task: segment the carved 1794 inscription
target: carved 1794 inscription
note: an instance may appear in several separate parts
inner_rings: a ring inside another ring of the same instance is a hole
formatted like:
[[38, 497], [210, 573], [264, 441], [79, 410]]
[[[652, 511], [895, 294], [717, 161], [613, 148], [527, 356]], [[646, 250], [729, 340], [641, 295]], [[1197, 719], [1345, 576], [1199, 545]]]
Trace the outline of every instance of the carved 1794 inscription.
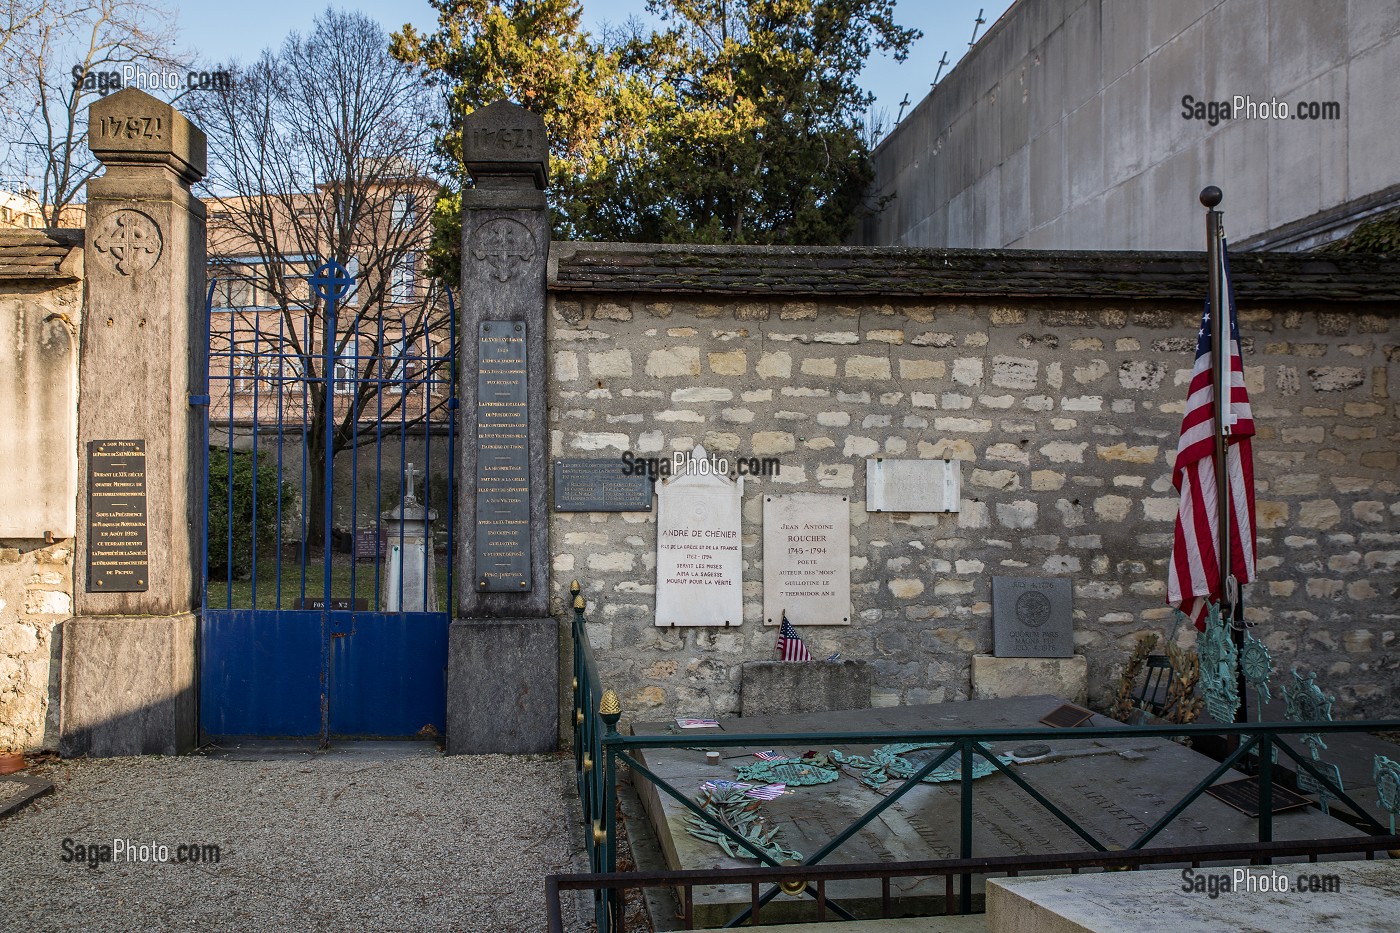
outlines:
[[533, 128], [501, 128], [477, 127], [472, 132], [472, 144], [479, 149], [495, 149], [503, 151], [526, 150], [534, 146], [535, 138]]
[[163, 138], [163, 122], [160, 116], [130, 116], [126, 117], [110, 116], [101, 119], [98, 123], [97, 131], [100, 138], [135, 140], [140, 139], [159, 140]]

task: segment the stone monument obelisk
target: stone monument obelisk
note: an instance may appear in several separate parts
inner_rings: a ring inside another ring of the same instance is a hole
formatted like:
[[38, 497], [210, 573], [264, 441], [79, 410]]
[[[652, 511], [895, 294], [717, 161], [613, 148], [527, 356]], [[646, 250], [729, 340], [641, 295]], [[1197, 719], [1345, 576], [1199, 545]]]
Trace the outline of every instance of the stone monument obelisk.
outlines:
[[462, 293], [460, 333], [460, 448], [457, 539], [458, 609], [450, 628], [446, 747], [451, 754], [552, 752], [558, 745], [559, 623], [548, 614], [547, 424], [545, 347], [547, 266], [550, 229], [545, 191], [548, 169], [548, 144], [541, 116], [502, 100], [469, 114], [463, 123], [464, 160], [475, 186], [463, 192]]

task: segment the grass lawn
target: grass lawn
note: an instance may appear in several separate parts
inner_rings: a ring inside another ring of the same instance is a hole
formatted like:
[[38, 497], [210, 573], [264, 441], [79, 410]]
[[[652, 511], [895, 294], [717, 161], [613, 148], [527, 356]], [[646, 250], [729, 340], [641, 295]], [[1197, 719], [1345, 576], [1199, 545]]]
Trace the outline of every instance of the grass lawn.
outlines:
[[[259, 561], [256, 576], [256, 606], [254, 602], [254, 578], [229, 581], [212, 579], [208, 581], [207, 605], [212, 609], [294, 609], [300, 596], [319, 600], [324, 594], [324, 564], [319, 552], [312, 556], [305, 569], [304, 591], [301, 564], [295, 559], [284, 558], [281, 563], [281, 592], [279, 605], [277, 580], [278, 562], [272, 559]], [[361, 560], [353, 566], [354, 578], [352, 590], [352, 563], [349, 554], [334, 554], [331, 568], [331, 598], [358, 598], [367, 601], [368, 611], [378, 611], [377, 592], [383, 565]], [[439, 611], [449, 611], [447, 584], [447, 568], [445, 555], [437, 555], [436, 584]], [[406, 606], [409, 612], [416, 607]]]

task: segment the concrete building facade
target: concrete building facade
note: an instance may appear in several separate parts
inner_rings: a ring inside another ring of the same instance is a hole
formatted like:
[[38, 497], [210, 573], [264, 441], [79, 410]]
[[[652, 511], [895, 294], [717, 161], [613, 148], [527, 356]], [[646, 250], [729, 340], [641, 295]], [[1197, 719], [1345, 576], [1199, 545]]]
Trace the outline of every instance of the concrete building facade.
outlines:
[[865, 218], [852, 242], [863, 245], [1054, 249], [1200, 249], [1203, 237], [1196, 194], [1209, 183], [1223, 188], [1226, 229], [1235, 249], [1308, 249], [1343, 236], [1366, 218], [1400, 203], [1400, 132], [1393, 76], [1400, 71], [1400, 7], [1386, 0], [1186, 0], [1148, 4], [1124, 0], [1019, 0], [875, 151], [874, 199], [890, 198], [884, 211]]

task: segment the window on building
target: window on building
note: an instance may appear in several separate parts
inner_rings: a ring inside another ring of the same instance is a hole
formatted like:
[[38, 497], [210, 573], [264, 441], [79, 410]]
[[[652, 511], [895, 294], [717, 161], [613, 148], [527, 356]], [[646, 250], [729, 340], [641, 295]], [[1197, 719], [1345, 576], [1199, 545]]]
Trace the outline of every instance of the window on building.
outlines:
[[402, 193], [394, 196], [391, 207], [391, 223], [396, 227], [411, 227], [416, 221], [416, 196], [412, 193]]
[[416, 254], [412, 251], [405, 253], [393, 270], [391, 285], [391, 300], [395, 302], [410, 302], [415, 298], [416, 294], [415, 266]]
[[345, 347], [343, 352], [335, 358], [334, 377], [335, 393], [340, 394], [350, 394], [356, 391], [360, 372], [360, 356], [357, 341], [349, 341]]

